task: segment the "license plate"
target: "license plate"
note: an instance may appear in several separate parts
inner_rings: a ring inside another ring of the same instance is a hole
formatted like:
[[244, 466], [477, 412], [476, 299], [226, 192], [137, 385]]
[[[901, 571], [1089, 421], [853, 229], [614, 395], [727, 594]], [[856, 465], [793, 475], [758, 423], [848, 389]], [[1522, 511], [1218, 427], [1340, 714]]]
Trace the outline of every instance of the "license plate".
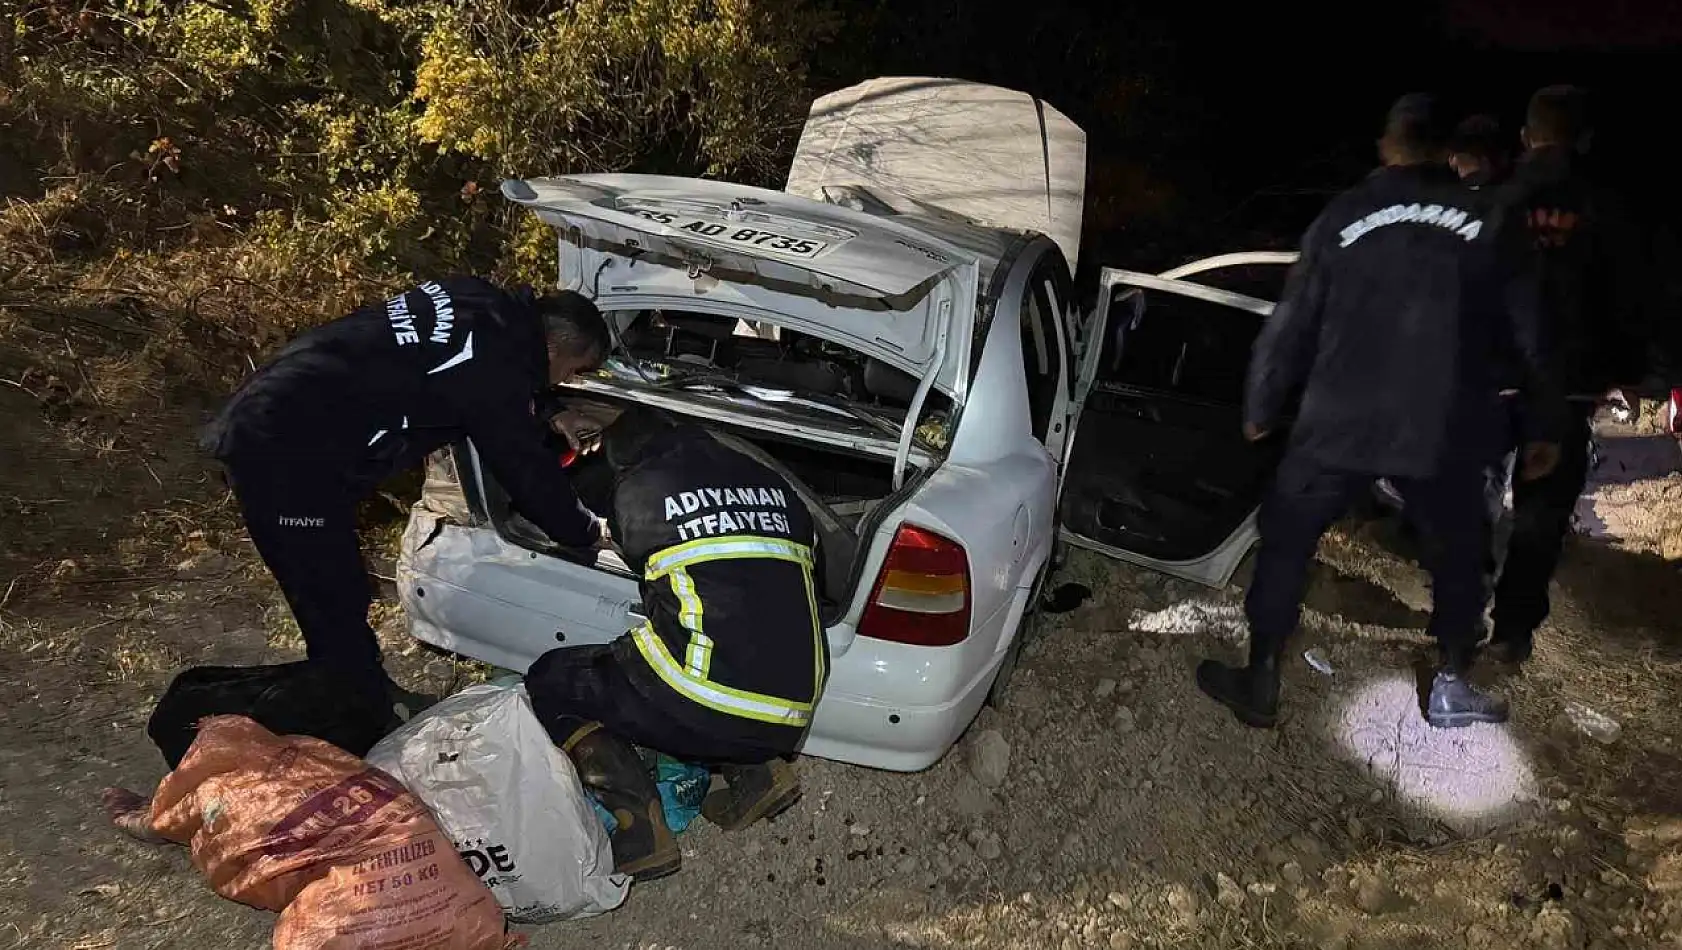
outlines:
[[759, 226], [712, 220], [646, 208], [624, 207], [619, 210], [710, 242], [746, 249], [753, 248], [769, 255], [799, 259], [813, 259], [829, 246], [829, 242], [808, 238], [798, 237]]

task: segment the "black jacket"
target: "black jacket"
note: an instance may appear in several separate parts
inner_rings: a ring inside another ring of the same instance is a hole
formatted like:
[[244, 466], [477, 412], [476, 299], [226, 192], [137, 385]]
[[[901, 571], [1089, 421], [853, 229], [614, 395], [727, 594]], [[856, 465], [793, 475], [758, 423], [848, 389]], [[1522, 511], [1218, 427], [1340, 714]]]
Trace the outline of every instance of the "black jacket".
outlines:
[[780, 474], [725, 446], [697, 426], [679, 426], [655, 436], [616, 484], [612, 529], [628, 565], [640, 575], [646, 624], [615, 643], [615, 652], [637, 690], [666, 714], [709, 735], [737, 737], [789, 753], [798, 747], [827, 675], [827, 641], [815, 599], [816, 537], [813, 523], [801, 500]]
[[1383, 168], [1330, 204], [1308, 231], [1282, 299], [1255, 342], [1247, 383], [1245, 419], [1263, 429], [1279, 428], [1296, 407], [1291, 446], [1329, 468], [1402, 477], [1430, 476], [1446, 455], [1491, 455], [1499, 453], [1504, 428], [1497, 398], [1510, 366], [1519, 369], [1538, 408], [1530, 438], [1544, 438], [1557, 429], [1561, 405], [1537, 326], [1534, 291], [1520, 248], [1504, 225], [1490, 195], [1462, 186], [1446, 167], [1412, 166]]
[[533, 394], [548, 385], [547, 347], [531, 292], [510, 293], [475, 277], [432, 282], [304, 333], [244, 383], [206, 432], [207, 448], [228, 464], [266, 466], [318, 485], [326, 477], [348, 491], [364, 496], [389, 475], [421, 463], [428, 452], [467, 436], [519, 510], [560, 545], [589, 548], [600, 537], [596, 518], [580, 504], [554, 452], [545, 446], [546, 427], [533, 413]]
[[1637, 383], [1647, 372], [1646, 350], [1657, 342], [1649, 324], [1648, 290], [1654, 286], [1639, 235], [1616, 198], [1581, 174], [1570, 149], [1551, 147], [1528, 152], [1495, 195], [1509, 217], [1522, 225], [1536, 256], [1545, 329], [1555, 348], [1567, 394], [1598, 396], [1613, 386]]

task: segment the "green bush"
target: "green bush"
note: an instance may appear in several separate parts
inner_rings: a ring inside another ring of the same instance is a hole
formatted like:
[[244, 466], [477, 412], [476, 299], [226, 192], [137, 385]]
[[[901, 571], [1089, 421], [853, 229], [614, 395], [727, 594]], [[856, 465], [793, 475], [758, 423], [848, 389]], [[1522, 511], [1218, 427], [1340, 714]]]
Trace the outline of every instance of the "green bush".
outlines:
[[[103, 255], [202, 255], [207, 242], [246, 247], [260, 259], [299, 267], [299, 280], [398, 280], [433, 269], [488, 269], [549, 276], [553, 253], [526, 215], [516, 215], [494, 195], [502, 177], [617, 170], [704, 174], [772, 184], [780, 177], [810, 96], [804, 64], [837, 27], [825, 0], [577, 0], [566, 2], [439, 0], [48, 0], [0, 20], [0, 196], [43, 201], [52, 182], [84, 181], [76, 194], [101, 198], [109, 223], [59, 264], [87, 270]], [[2, 263], [0, 282], [15, 283], [23, 273]]]

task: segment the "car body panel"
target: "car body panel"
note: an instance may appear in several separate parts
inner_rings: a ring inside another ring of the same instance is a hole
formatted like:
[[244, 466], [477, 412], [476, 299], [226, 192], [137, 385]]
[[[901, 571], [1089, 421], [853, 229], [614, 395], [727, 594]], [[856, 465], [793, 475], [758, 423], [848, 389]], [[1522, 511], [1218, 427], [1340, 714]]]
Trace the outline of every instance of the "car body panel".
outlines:
[[1081, 128], [1043, 101], [1022, 92], [971, 82], [923, 77], [887, 77], [873, 79], [819, 98], [811, 107], [792, 165], [786, 190], [818, 200], [842, 200], [844, 190], [857, 186], [891, 205], [899, 196], [930, 205], [986, 226], [1041, 233], [1056, 240], [1071, 271], [1078, 265], [1086, 174], [1086, 136]]
[[[776, 191], [708, 180], [651, 175], [582, 174], [503, 182], [502, 191], [508, 199], [570, 222], [589, 220], [616, 227], [626, 234], [656, 237], [712, 251], [716, 264], [772, 274], [780, 269], [822, 276], [887, 300], [914, 294], [956, 263], [939, 253], [908, 253], [900, 240], [922, 244], [923, 235], [888, 219]], [[749, 240], [731, 240], [749, 230], [756, 232]], [[753, 243], [769, 235], [769, 242]]]

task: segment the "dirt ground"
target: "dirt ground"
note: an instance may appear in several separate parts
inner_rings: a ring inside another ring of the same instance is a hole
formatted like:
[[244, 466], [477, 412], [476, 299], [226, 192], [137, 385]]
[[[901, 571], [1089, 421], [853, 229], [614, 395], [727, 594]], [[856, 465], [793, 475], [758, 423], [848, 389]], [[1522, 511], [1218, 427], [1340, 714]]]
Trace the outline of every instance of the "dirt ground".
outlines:
[[[1517, 710], [1512, 724], [1436, 734], [1419, 722], [1414, 665], [1424, 652], [1425, 580], [1395, 554], [1386, 526], [1351, 527], [1329, 539], [1286, 681], [1285, 720], [1276, 732], [1247, 731], [1194, 692], [1190, 673], [1199, 657], [1240, 651], [1239, 591], [1215, 592], [1081, 555], [1067, 573], [1095, 593], [1079, 610], [1045, 619], [1003, 709], [987, 710], [946, 760], [922, 775], [897, 775], [804, 759], [805, 799], [778, 821], [727, 837], [701, 822], [685, 838], [682, 874], [635, 890], [622, 910], [596, 920], [529, 929], [532, 948], [615, 948], [1134, 947], [1492, 948], [1682, 947], [1681, 622], [1676, 620], [1679, 475], [1652, 474], [1597, 488], [1595, 535], [1571, 546], [1536, 659], [1521, 677], [1498, 682]], [[184, 664], [261, 662], [295, 655], [297, 642], [213, 472], [192, 451], [192, 430], [207, 403], [188, 394], [128, 393], [108, 383], [126, 348], [122, 335], [75, 333], [0, 309], [0, 705], [0, 946], [73, 950], [265, 947], [273, 917], [211, 895], [179, 848], [142, 846], [111, 831], [97, 803], [109, 783], [147, 789], [164, 770], [143, 729], [154, 698]], [[397, 676], [438, 690], [464, 671], [404, 638], [400, 615], [380, 607]], [[1583, 706], [1611, 719], [1617, 732], [1592, 736], [1572, 721]], [[1300, 658], [1311, 647], [1329, 674]]]

